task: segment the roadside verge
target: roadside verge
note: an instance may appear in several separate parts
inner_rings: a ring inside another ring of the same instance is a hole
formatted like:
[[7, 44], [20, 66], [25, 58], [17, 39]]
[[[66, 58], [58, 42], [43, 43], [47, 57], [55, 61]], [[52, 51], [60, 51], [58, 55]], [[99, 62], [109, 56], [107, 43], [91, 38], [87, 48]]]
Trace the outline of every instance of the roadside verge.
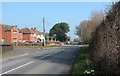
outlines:
[[88, 55], [88, 47], [80, 47], [80, 49], [78, 53], [78, 55], [74, 64], [72, 68], [71, 75], [72, 73], [72, 76], [84, 74], [85, 71], [90, 69], [87, 63]]

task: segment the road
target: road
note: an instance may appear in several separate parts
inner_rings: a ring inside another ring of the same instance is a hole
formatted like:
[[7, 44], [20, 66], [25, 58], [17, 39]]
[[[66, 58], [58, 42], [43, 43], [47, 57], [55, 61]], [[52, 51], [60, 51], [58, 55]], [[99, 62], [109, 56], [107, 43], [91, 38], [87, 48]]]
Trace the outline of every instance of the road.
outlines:
[[64, 46], [49, 48], [42, 49], [40, 48], [14, 48], [17, 49], [20, 51], [25, 51], [27, 54], [23, 56], [18, 57], [6, 60], [3, 60], [2, 63], [2, 72], [3, 76], [5, 75], [3, 74], [68, 74], [70, 70], [71, 66], [73, 63], [75, 59], [78, 52], [79, 46], [77, 45], [64, 45]]

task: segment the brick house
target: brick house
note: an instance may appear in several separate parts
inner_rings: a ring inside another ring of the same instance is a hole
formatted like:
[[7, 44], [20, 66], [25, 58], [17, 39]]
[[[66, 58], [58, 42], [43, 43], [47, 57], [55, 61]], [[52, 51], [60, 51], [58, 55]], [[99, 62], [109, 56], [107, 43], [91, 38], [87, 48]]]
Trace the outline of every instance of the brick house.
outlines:
[[0, 44], [2, 41], [2, 26], [0, 26]]
[[25, 41], [35, 41], [35, 40], [43, 42], [43, 41], [45, 38], [42, 32], [39, 31], [35, 28], [29, 28], [31, 29], [27, 28], [24, 28], [20, 29], [16, 27], [18, 26], [13, 26], [2, 24], [0, 24], [0, 43], [4, 42], [9, 44], [13, 44], [17, 46], [19, 42], [20, 43], [21, 43]]
[[52, 42], [56, 41], [54, 38], [49, 36], [49, 33], [45, 33], [45, 37], [47, 42]]
[[23, 37], [22, 35], [23, 41], [30, 41], [34, 40], [34, 32], [32, 31], [28, 28], [22, 28], [21, 31], [22, 29]]
[[0, 43], [1, 43], [5, 42], [6, 38], [6, 31], [5, 27], [3, 27], [0, 23]]
[[23, 38], [23, 33], [21, 29], [17, 29], [19, 30], [18, 37], [18, 42], [22, 42], [23, 41], [22, 36]]
[[42, 42], [44, 42], [42, 41], [46, 38], [43, 36], [43, 33], [39, 31], [35, 28], [31, 28], [31, 29], [34, 33], [34, 40], [38, 40]]
[[1, 25], [0, 28], [2, 28], [2, 36], [1, 34], [2, 38], [1, 37], [2, 41], [2, 42], [6, 42], [10, 44], [17, 43], [18, 41], [18, 35], [19, 31], [16, 25], [15, 26], [11, 26], [3, 24], [0, 24]]

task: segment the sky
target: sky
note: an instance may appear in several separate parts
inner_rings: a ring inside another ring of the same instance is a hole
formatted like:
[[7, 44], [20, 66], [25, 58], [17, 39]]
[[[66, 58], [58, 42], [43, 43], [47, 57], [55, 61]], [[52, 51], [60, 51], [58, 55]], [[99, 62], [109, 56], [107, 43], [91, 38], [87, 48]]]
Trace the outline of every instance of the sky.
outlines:
[[77, 37], [77, 35], [75, 35], [75, 26], [79, 25], [81, 21], [88, 19], [89, 19], [92, 11], [96, 11], [103, 10], [103, 11], [112, 3], [108, 2], [2, 2], [2, 12], [1, 11], [0, 13], [2, 13], [2, 18], [0, 16], [0, 22], [4, 24], [13, 25], [17, 25], [18, 28], [22, 28], [27, 27], [31, 28], [34, 27], [38, 29], [39, 31], [43, 31], [42, 28], [42, 20], [44, 16], [45, 18], [45, 26], [46, 32], [50, 32], [48, 31], [57, 23], [64, 22], [68, 23], [70, 28], [70, 32], [67, 34], [73, 39]]

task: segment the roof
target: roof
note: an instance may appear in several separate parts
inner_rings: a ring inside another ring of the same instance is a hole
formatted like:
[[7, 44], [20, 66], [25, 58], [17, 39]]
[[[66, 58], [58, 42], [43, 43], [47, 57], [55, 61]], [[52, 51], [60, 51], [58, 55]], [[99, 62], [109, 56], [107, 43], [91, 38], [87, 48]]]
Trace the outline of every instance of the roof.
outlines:
[[24, 35], [25, 34], [31, 34], [32, 33], [29, 28], [24, 28], [22, 29], [21, 29]]
[[0, 24], [0, 26], [2, 26], [8, 31], [9, 31], [15, 26], [12, 26], [4, 24]]
[[28, 30], [32, 33], [35, 33], [34, 30], [30, 29]]
[[35, 32], [34, 33], [42, 35], [43, 33], [39, 31], [35, 28], [31, 28], [31, 31]]
[[14, 27], [12, 26], [7, 25], [3, 26], [5, 27], [7, 31], [9, 31]]

